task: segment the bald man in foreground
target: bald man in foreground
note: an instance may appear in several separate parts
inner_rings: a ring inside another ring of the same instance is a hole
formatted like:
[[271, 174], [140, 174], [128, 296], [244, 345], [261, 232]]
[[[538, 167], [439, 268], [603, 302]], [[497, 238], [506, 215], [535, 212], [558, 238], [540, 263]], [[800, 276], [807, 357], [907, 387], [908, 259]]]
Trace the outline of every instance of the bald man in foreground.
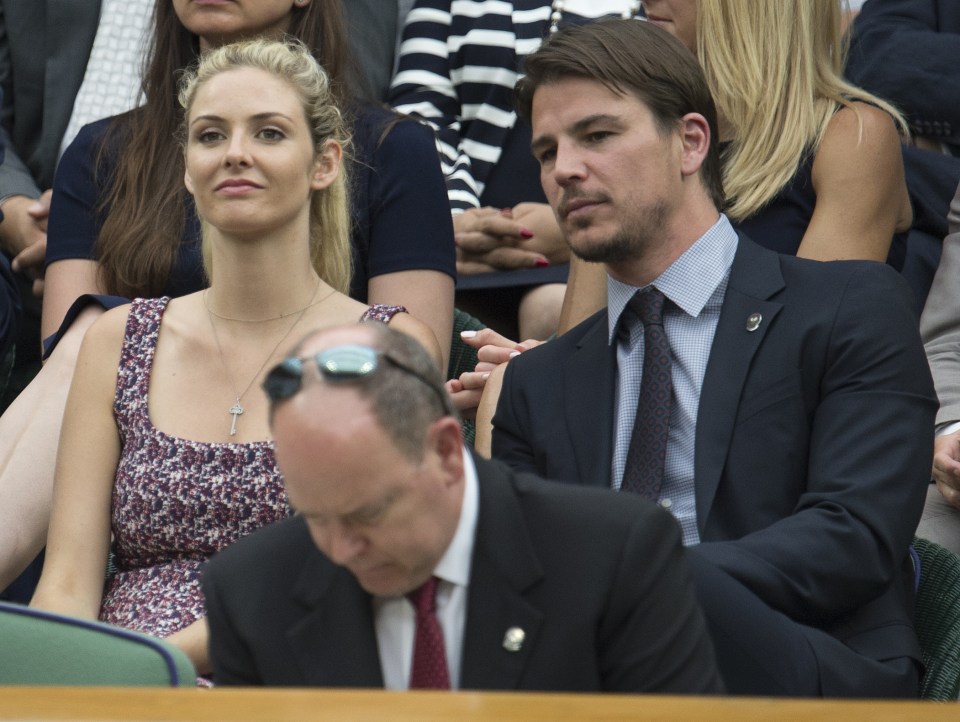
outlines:
[[209, 564], [203, 583], [208, 605], [212, 656], [217, 684], [299, 686], [701, 693], [722, 692], [704, 619], [695, 600], [677, 525], [670, 515], [645, 500], [544, 482], [474, 457], [464, 449], [459, 423], [444, 391], [441, 376], [423, 350], [408, 337], [377, 324], [323, 330], [310, 336], [267, 377], [277, 457], [296, 516], [259, 532], [223, 552]]

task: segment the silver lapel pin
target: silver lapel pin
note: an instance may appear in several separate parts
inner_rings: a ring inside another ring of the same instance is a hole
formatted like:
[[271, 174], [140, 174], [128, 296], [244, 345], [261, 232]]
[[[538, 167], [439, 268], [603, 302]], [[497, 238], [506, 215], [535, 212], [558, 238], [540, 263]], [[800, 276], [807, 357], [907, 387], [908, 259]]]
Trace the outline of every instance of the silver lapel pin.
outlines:
[[762, 321], [762, 315], [758, 312], [754, 312], [748, 316], [746, 323], [746, 329], [748, 332], [752, 332], [758, 329]]
[[510, 652], [516, 652], [520, 651], [525, 640], [525, 631], [519, 627], [511, 627], [506, 632], [503, 639], [502, 645], [504, 649]]

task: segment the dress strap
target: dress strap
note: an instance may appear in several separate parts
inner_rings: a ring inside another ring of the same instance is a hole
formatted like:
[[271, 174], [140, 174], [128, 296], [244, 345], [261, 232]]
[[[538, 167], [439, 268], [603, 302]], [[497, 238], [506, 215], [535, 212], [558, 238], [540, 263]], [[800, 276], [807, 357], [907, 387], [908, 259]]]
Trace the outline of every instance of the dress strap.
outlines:
[[169, 301], [169, 297], [151, 299], [134, 299], [130, 305], [118, 369], [117, 388], [114, 410], [121, 430], [126, 429], [133, 419], [134, 414], [146, 414], [151, 370], [162, 317]]
[[372, 322], [372, 321], [389, 324], [393, 317], [399, 313], [404, 313], [408, 311], [404, 306], [398, 305], [374, 304], [369, 307], [360, 318], [360, 323]]

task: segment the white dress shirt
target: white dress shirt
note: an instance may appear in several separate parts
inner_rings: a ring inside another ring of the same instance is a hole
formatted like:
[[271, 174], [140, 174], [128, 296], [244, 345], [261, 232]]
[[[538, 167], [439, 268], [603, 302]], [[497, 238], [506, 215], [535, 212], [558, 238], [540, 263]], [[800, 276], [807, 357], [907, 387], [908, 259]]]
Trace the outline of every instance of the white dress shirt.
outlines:
[[[469, 453], [464, 449], [464, 492], [458, 525], [451, 542], [434, 571], [434, 575], [440, 580], [437, 590], [437, 617], [442, 630], [451, 689], [459, 689], [463, 638], [472, 556], [478, 512], [478, 484], [475, 466]], [[375, 629], [385, 689], [408, 690], [415, 635], [415, 609], [405, 596], [393, 597], [374, 597], [373, 604]]]
[[61, 155], [83, 126], [91, 122], [122, 113], [136, 107], [140, 92], [140, 75], [145, 51], [149, 43], [154, 0], [102, 0], [99, 25], [67, 128], [61, 143]]

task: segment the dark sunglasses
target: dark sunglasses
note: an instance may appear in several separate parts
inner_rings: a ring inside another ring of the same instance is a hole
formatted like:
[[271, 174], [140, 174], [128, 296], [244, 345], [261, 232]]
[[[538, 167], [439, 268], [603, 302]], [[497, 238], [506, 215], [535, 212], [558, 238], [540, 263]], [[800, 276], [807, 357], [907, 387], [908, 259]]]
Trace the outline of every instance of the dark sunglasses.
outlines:
[[419, 380], [433, 391], [437, 395], [445, 414], [453, 415], [451, 404], [445, 393], [423, 375], [383, 351], [368, 346], [358, 345], [344, 345], [327, 349], [315, 355], [302, 358], [289, 356], [268, 372], [262, 386], [271, 402], [275, 403], [290, 398], [301, 389], [305, 362], [313, 359], [319, 372], [325, 380], [336, 383], [360, 379], [368, 376], [376, 371], [382, 360]]

